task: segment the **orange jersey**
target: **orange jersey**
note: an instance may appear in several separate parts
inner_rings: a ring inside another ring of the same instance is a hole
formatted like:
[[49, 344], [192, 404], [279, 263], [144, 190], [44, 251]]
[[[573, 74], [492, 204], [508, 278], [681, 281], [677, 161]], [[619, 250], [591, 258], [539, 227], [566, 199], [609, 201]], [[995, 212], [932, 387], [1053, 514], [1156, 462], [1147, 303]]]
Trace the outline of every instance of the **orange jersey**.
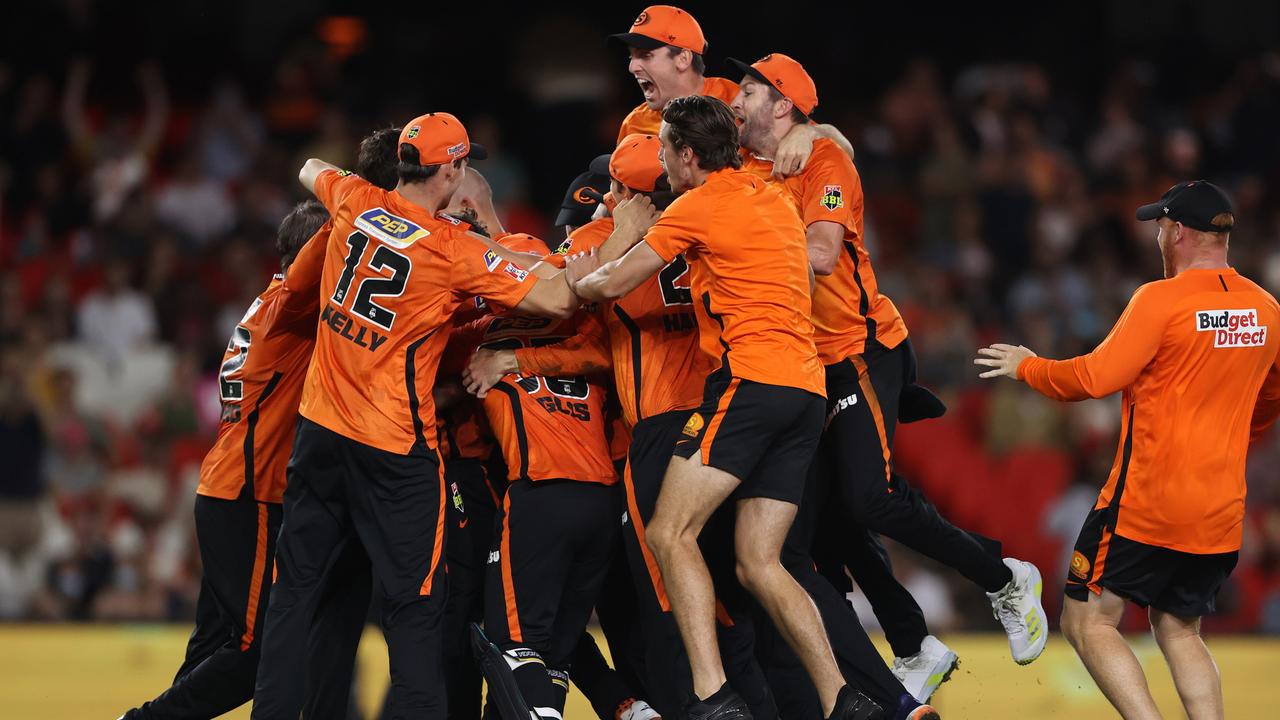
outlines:
[[[558, 366], [582, 371], [601, 364], [613, 366], [616, 389], [625, 421], [632, 427], [641, 419], [671, 411], [696, 408], [701, 402], [705, 378], [716, 367], [713, 358], [701, 352], [687, 264], [682, 254], [675, 257], [668, 266], [625, 296], [603, 307], [604, 326], [588, 325], [583, 334], [557, 345], [516, 350], [518, 364], [535, 372], [554, 372]], [[561, 255], [598, 248], [611, 234], [614, 226], [612, 218], [603, 218], [578, 228], [557, 252]]]
[[478, 239], [469, 235], [465, 224], [438, 218], [404, 199], [397, 191], [384, 191], [354, 175], [326, 170], [316, 180], [315, 193], [334, 217], [320, 281], [320, 312], [315, 349], [299, 411], [310, 420], [348, 438], [390, 452], [406, 455], [417, 442], [436, 449], [435, 414], [432, 389], [454, 311], [460, 302], [477, 295], [505, 309], [517, 306], [537, 281], [536, 277], [501, 259]]
[[301, 327], [301, 331], [275, 319], [285, 297], [283, 276], [277, 275], [262, 294], [254, 301], [234, 331], [223, 358], [219, 373], [219, 385], [222, 409], [217, 439], [201, 465], [197, 494], [229, 500], [239, 497], [245, 484], [250, 484], [255, 499], [261, 502], [281, 503], [286, 481], [286, 467], [291, 454], [299, 402], [314, 343], [314, 325]]
[[732, 376], [767, 384], [794, 387], [825, 397], [825, 374], [814, 344], [809, 287], [809, 263], [804, 229], [791, 202], [776, 188], [747, 172], [727, 169], [711, 173], [704, 184], [684, 193], [671, 204], [645, 236], [645, 242], [669, 264], [683, 251], [690, 267], [691, 295], [695, 302], [701, 349], [727, 367]]
[[[662, 120], [661, 110], [654, 110], [642, 103], [628, 114], [621, 124], [617, 140], [618, 143], [629, 134], [636, 133], [658, 136]], [[699, 94], [717, 98], [729, 105], [739, 92], [738, 83], [723, 78], [707, 77]]]
[[1106, 339], [1092, 353], [1061, 362], [1031, 357], [1020, 364], [1018, 376], [1040, 392], [1059, 401], [1102, 397], [1123, 389], [1121, 441], [1112, 470], [1095, 507], [1119, 506], [1113, 531], [1126, 539], [1180, 551], [1207, 554], [1239, 550], [1245, 509], [1245, 459], [1260, 389], [1265, 398], [1280, 396], [1276, 367], [1280, 336], [1280, 307], [1271, 295], [1232, 269], [1189, 269], [1170, 279], [1149, 283], [1138, 290]]
[[[806, 228], [817, 222], [833, 222], [844, 227], [844, 249], [830, 275], [817, 275], [812, 297], [814, 338], [822, 363], [829, 365], [865, 351], [866, 338], [874, 337], [887, 348], [894, 348], [908, 335], [905, 323], [890, 298], [880, 293], [863, 235], [863, 194], [860, 177], [850, 157], [831, 139], [820, 138], [814, 142], [810, 159], [801, 173], [783, 179], [781, 183], [793, 200]], [[772, 163], [752, 156], [743, 167], [771, 182]]]
[[[605, 387], [583, 375], [551, 377], [528, 374], [508, 374], [489, 391], [483, 402], [486, 415], [502, 450], [512, 481], [526, 478], [531, 480], [564, 479], [610, 484], [617, 482], [606, 434]], [[527, 347], [562, 340], [575, 334], [577, 323], [594, 321], [590, 315], [580, 313], [573, 318], [561, 321], [510, 314], [476, 320], [457, 331], [460, 342], [496, 349]]]

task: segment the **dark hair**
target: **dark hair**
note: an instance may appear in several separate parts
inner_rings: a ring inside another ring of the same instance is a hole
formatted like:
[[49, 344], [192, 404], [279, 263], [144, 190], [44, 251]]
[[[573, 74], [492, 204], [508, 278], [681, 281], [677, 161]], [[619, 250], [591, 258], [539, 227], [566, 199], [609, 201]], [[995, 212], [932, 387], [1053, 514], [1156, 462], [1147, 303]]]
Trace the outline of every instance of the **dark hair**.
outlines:
[[275, 248], [281, 259], [281, 267], [286, 268], [291, 264], [299, 251], [330, 217], [327, 209], [318, 200], [309, 199], [297, 204], [281, 222], [276, 233]]
[[[705, 61], [702, 54], [690, 51], [692, 55], [691, 69], [698, 75], [704, 75], [706, 70]], [[685, 50], [687, 48], [682, 48], [671, 45], [667, 46], [670, 57], [673, 58]]]
[[[793, 102], [790, 117], [793, 123], [797, 124], [806, 125], [810, 122], [810, 118], [798, 109]], [[771, 84], [766, 84], [769, 90], [769, 99], [772, 104], [787, 98]]]
[[742, 159], [739, 153], [739, 136], [736, 118], [726, 103], [716, 98], [708, 96], [687, 96], [668, 101], [661, 115], [670, 128], [670, 139], [676, 148], [689, 147], [697, 158], [700, 166], [705, 171], [714, 171], [730, 167], [736, 169], [741, 167]]
[[[425, 182], [436, 175], [442, 166], [441, 164], [427, 165], [420, 164], [420, 157], [417, 147], [407, 143], [402, 143], [399, 147], [399, 161], [396, 168], [398, 179], [407, 183]], [[452, 163], [455, 168], [460, 167], [462, 162], [465, 158], [458, 158]]]
[[401, 127], [387, 127], [375, 130], [363, 139], [360, 143], [355, 168], [356, 174], [383, 190], [394, 190], [398, 182], [397, 166], [398, 160], [396, 153]]

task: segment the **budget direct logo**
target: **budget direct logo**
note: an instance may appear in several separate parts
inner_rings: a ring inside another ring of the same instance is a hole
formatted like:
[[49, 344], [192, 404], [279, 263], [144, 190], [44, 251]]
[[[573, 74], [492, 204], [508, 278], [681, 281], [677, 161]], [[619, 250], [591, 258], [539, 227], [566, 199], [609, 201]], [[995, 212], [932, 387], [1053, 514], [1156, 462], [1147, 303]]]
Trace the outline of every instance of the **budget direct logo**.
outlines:
[[1231, 310], [1211, 310], [1197, 311], [1195, 319], [1197, 332], [1214, 332], [1214, 348], [1252, 347], [1266, 344], [1268, 326], [1258, 324], [1256, 309], [1233, 309]]

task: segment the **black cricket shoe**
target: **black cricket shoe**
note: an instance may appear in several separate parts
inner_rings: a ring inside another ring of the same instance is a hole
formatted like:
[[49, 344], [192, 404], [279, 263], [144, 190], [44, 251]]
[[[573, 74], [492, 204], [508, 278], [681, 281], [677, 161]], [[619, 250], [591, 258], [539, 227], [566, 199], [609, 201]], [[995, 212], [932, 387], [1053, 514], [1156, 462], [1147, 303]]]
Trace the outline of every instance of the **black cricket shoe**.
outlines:
[[886, 720], [888, 716], [878, 704], [859, 691], [846, 685], [839, 691], [834, 708], [829, 720]]
[[716, 693], [704, 700], [698, 700], [686, 707], [686, 713], [688, 720], [753, 720], [753, 716], [744, 700], [726, 683]]

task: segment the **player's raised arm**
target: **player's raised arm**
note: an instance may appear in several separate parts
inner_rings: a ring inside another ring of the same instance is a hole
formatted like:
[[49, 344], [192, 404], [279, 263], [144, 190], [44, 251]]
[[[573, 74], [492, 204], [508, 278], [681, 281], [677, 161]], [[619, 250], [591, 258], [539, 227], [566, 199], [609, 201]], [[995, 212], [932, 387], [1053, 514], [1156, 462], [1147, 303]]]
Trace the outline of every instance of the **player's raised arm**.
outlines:
[[340, 168], [328, 162], [315, 158], [310, 158], [304, 164], [299, 173], [299, 179], [302, 185], [310, 192], [315, 193], [316, 182], [321, 173], [327, 170], [341, 171]]

